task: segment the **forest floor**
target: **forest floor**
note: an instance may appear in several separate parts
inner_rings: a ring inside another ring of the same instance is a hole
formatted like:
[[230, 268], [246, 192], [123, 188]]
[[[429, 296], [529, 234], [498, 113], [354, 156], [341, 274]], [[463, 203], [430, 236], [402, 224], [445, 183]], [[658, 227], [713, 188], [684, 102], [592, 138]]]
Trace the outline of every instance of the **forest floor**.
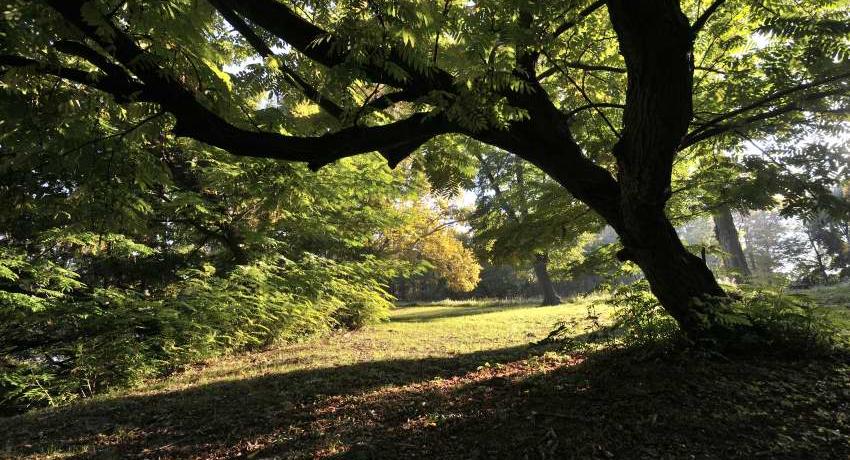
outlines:
[[[351, 459], [388, 458], [602, 458], [704, 459], [711, 458], [850, 458], [850, 359], [841, 356], [801, 361], [763, 357], [733, 358], [674, 356], [658, 359], [628, 351], [600, 352], [588, 356], [558, 353], [552, 346], [532, 345], [547, 335], [557, 321], [585, 318], [592, 297], [553, 307], [485, 303], [414, 306], [395, 309], [390, 322], [313, 341], [219, 359], [136, 390], [94, 398], [65, 407], [40, 410], [0, 420], [0, 458], [328, 458]], [[834, 317], [850, 328], [850, 307], [846, 301], [826, 301]]]

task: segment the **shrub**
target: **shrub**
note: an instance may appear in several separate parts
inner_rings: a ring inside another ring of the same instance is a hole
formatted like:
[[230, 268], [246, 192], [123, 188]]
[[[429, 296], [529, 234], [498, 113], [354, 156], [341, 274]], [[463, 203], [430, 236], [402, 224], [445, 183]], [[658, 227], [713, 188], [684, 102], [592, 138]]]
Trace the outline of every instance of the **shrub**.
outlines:
[[[225, 274], [219, 274], [209, 265], [181, 272], [180, 280], [156, 295], [114, 288], [90, 290], [79, 284], [66, 284], [69, 289], [51, 291], [49, 283], [29, 294], [4, 292], [0, 299], [0, 365], [0, 397], [7, 413], [34, 406], [62, 404], [71, 400], [138, 383], [143, 379], [167, 374], [183, 365], [230, 352], [266, 346], [277, 341], [293, 341], [341, 327], [352, 328], [384, 319], [391, 305], [390, 298], [374, 275], [377, 261], [338, 262], [307, 254], [300, 261], [272, 258], [237, 267]], [[54, 274], [54, 284], [64, 276], [73, 282], [73, 275], [54, 266], [40, 271]]]
[[[729, 299], [722, 299], [723, 304], [716, 314], [715, 322], [727, 328], [728, 336], [719, 337], [717, 342], [699, 345], [700, 347], [713, 346], [718, 350], [796, 354], [814, 354], [827, 353], [839, 346], [836, 327], [823, 309], [805, 295], [788, 293], [782, 288], [763, 286], [744, 286], [742, 290], [732, 291]], [[582, 334], [575, 336], [579, 322], [561, 323], [550, 335], [550, 339], [560, 339], [570, 351], [617, 347], [630, 348], [639, 347], [663, 350], [693, 346], [684, 337], [675, 320], [664, 310], [650, 291], [648, 282], [642, 280], [613, 289], [609, 298], [602, 301], [615, 309], [609, 321], [602, 321], [596, 312], [602, 306], [598, 302], [590, 305]]]

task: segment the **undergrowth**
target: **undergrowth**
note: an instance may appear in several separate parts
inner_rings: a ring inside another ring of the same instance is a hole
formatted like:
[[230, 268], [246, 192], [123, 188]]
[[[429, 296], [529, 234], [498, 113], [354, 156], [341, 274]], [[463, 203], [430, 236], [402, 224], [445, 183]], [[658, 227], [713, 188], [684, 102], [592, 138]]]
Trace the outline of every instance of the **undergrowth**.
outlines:
[[[610, 296], [587, 306], [587, 316], [580, 319], [575, 318], [559, 323], [544, 341], [559, 341], [567, 351], [584, 353], [606, 349], [642, 349], [651, 354], [685, 350], [698, 350], [711, 353], [760, 353], [805, 356], [828, 354], [847, 346], [847, 340], [839, 334], [838, 329], [825, 310], [805, 294], [790, 292], [781, 287], [756, 285], [744, 286], [726, 286], [730, 296], [722, 300], [714, 315], [713, 321], [729, 331], [734, 331], [735, 335], [709, 342], [694, 343], [685, 336], [675, 320], [667, 313], [650, 291], [648, 282], [642, 280], [612, 289]], [[605, 316], [598, 313], [605, 306], [613, 307], [613, 313]]]
[[237, 267], [229, 273], [219, 274], [210, 266], [183, 271], [180, 281], [171, 285], [169, 291], [151, 295], [132, 290], [112, 288], [58, 293], [50, 298], [21, 295], [0, 297], [0, 415], [20, 412], [33, 407], [63, 405], [73, 400], [135, 385], [150, 378], [164, 376], [187, 365], [232, 352], [256, 349], [278, 342], [296, 341], [338, 328], [355, 328], [385, 319], [391, 306], [389, 295], [371, 274], [370, 262], [341, 263], [315, 256], [307, 256], [298, 261], [279, 258]]

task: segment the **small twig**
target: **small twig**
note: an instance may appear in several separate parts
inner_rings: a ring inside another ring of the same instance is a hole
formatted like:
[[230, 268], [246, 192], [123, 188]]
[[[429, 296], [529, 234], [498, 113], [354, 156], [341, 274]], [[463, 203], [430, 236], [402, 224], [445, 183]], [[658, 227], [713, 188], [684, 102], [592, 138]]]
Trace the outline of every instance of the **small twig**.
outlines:
[[564, 76], [580, 93], [586, 101], [600, 116], [617, 139], [618, 139], [622, 136], [602, 111], [590, 98], [585, 91], [566, 71], [561, 68], [559, 64], [555, 61], [544, 51], [542, 52], [546, 57]]
[[726, 1], [724, 0], [715, 0], [698, 18], [694, 23], [691, 28], [691, 34], [693, 40], [698, 34], [704, 27], [710, 18], [713, 13]]

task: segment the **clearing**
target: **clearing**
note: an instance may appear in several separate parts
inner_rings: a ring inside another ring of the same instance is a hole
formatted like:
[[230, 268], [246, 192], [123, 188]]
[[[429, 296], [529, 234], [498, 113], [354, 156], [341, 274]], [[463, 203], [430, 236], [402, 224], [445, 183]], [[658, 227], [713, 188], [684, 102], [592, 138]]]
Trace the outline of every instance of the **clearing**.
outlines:
[[[850, 457], [850, 360], [843, 356], [798, 362], [768, 358], [702, 359], [686, 356], [657, 360], [626, 352], [599, 353], [588, 357], [555, 353], [547, 347], [529, 345], [545, 336], [558, 320], [586, 317], [589, 298], [554, 307], [503, 304], [459, 303], [398, 308], [388, 323], [308, 342], [218, 359], [137, 390], [94, 398], [61, 408], [40, 410], [0, 420], [0, 456], [19, 458], [325, 458], [748, 458], [845, 458]], [[829, 307], [844, 318], [850, 317], [847, 305]]]

